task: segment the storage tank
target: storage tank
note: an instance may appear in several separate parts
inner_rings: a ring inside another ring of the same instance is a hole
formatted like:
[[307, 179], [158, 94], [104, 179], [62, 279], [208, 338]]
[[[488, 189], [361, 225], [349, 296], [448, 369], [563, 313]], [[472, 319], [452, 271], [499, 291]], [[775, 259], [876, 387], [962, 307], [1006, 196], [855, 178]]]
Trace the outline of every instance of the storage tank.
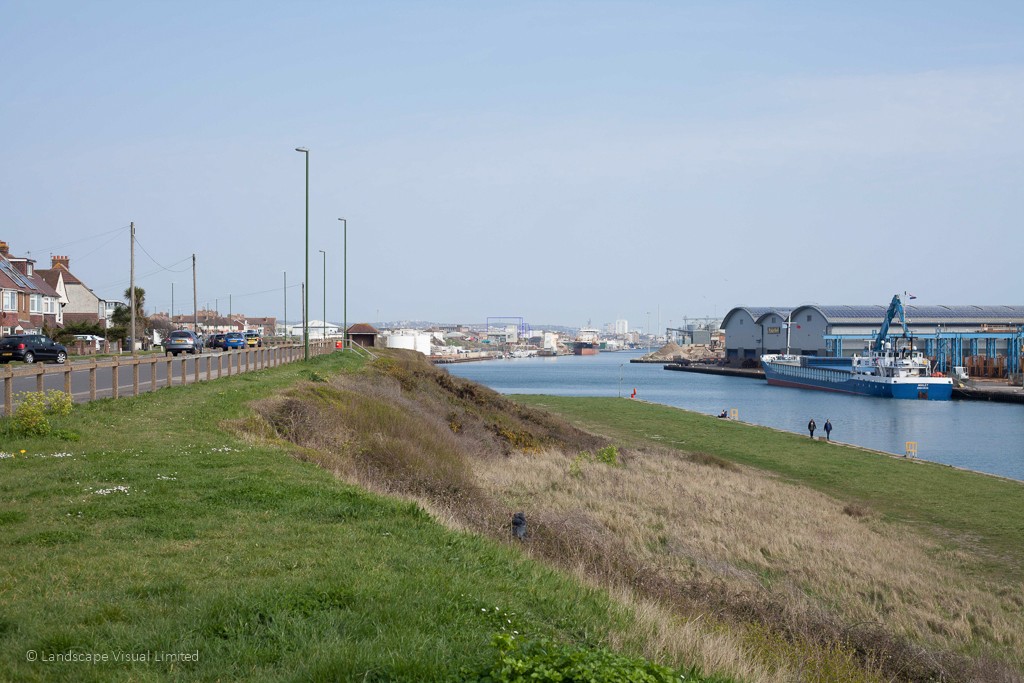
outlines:
[[385, 339], [386, 346], [390, 348], [405, 349], [417, 351], [426, 355], [430, 355], [431, 349], [431, 337], [430, 333], [409, 332], [396, 333], [388, 334]]

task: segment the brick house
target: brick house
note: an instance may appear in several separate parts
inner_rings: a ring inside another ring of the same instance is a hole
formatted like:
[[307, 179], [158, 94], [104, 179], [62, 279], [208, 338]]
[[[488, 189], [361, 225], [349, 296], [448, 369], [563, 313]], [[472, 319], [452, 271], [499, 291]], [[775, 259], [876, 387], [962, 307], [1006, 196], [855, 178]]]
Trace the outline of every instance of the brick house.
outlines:
[[69, 270], [69, 256], [51, 256], [51, 269], [35, 271], [60, 295], [65, 323], [80, 322], [96, 323], [105, 329], [110, 327], [109, 316], [113, 309]]
[[44, 326], [51, 328], [63, 327], [64, 322], [61, 295], [41, 277], [35, 269], [35, 261], [30, 258], [11, 255], [7, 242], [0, 241], [0, 335], [20, 333], [41, 333]]

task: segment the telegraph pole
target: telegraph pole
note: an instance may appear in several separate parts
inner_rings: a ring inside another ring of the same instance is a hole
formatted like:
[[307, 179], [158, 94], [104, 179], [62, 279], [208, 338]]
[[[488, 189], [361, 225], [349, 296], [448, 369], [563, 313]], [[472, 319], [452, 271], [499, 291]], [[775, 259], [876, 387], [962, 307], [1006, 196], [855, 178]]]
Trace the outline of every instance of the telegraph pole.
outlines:
[[130, 350], [133, 355], [135, 354], [136, 334], [136, 297], [134, 281], [134, 251], [135, 233], [134, 222], [130, 222], [131, 245], [130, 268], [130, 307], [131, 305], [130, 316], [131, 326], [130, 331], [131, 339]]
[[196, 257], [194, 253], [192, 256], [193, 284], [193, 292], [194, 314], [194, 331], [198, 336], [198, 311], [197, 300], [196, 277]]
[[285, 339], [287, 343], [288, 339], [287, 316], [287, 274], [285, 270], [283, 273], [283, 287], [284, 309], [284, 318], [283, 320], [284, 324], [283, 328], [285, 335]]

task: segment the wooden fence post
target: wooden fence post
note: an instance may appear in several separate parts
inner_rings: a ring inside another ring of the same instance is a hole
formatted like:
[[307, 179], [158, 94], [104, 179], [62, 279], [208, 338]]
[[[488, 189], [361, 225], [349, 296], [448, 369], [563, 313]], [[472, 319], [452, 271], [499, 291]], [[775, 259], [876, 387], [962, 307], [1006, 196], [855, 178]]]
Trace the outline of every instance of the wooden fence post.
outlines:
[[13, 401], [13, 378], [12, 371], [9, 367], [5, 368], [4, 385], [5, 414], [9, 416], [13, 414], [14, 410]]

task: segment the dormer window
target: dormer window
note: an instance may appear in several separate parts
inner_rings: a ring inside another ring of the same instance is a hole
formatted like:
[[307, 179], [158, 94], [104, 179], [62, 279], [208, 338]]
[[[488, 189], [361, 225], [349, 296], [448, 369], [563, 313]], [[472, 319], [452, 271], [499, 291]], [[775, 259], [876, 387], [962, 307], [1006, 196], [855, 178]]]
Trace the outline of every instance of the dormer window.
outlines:
[[33, 275], [33, 266], [31, 262], [26, 262], [26, 272], [27, 276], [32, 277]]

